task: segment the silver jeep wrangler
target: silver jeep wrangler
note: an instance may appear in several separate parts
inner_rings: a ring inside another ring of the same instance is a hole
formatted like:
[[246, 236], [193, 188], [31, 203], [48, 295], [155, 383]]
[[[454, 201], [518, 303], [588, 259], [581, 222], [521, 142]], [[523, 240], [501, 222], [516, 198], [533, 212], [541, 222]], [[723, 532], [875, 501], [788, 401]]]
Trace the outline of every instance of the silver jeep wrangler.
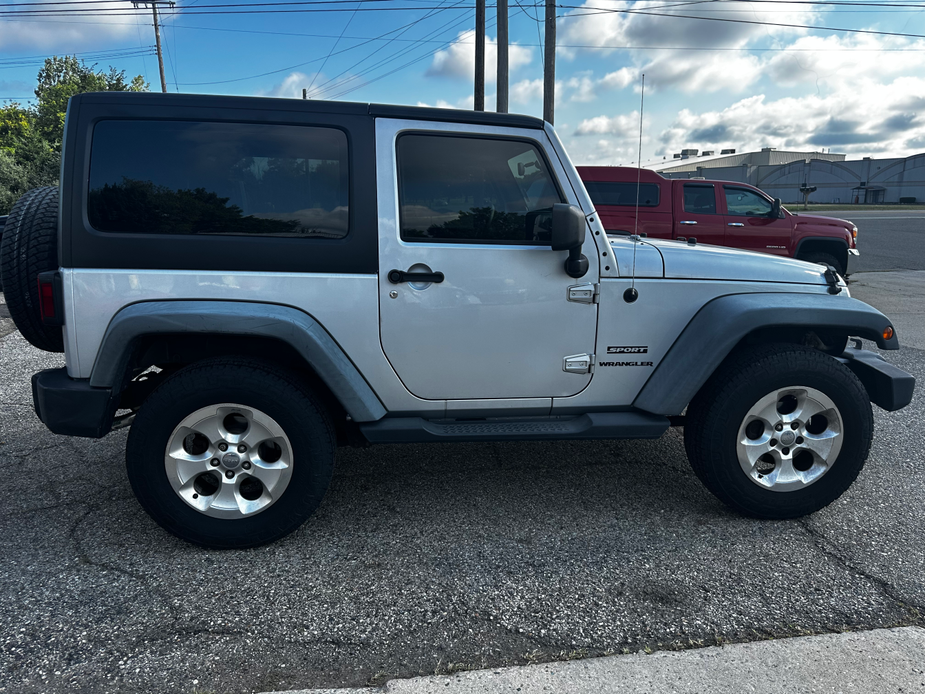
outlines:
[[722, 502], [758, 518], [788, 518], [814, 512], [840, 496], [860, 473], [874, 434], [871, 403], [893, 411], [911, 402], [914, 379], [849, 339], [865, 338], [887, 351], [900, 346], [887, 317], [853, 298], [837, 273], [825, 266], [685, 242], [606, 236], [581, 181], [551, 126], [531, 117], [367, 104], [160, 94], [104, 93], [74, 96], [68, 109], [60, 188], [27, 192], [10, 214], [0, 253], [9, 309], [24, 337], [42, 349], [65, 352], [67, 366], [33, 375], [35, 411], [53, 433], [97, 438], [128, 424], [127, 473], [140, 504], [165, 530], [207, 547], [248, 547], [278, 539], [298, 527], [316, 509], [330, 481], [336, 444], [404, 442], [657, 438], [672, 425], [683, 425], [688, 458], [700, 479]]

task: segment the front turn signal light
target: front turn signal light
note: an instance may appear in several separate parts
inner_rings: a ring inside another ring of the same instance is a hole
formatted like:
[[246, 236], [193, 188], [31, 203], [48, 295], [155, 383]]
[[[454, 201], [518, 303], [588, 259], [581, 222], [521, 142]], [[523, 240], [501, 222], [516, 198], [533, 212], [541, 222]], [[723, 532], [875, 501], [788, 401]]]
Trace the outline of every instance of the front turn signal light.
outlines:
[[894, 335], [894, 330], [892, 326], [887, 326], [883, 331], [882, 335], [884, 340], [891, 340]]

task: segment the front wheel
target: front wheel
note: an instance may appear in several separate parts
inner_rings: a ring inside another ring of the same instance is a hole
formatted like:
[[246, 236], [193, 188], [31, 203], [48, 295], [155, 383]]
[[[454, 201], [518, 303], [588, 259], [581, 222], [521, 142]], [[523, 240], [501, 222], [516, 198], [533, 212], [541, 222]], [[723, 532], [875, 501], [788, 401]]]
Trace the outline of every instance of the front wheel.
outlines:
[[850, 369], [828, 355], [807, 347], [780, 344], [764, 346], [739, 353], [715, 375], [689, 405], [685, 433], [685, 445], [694, 471], [709, 490], [723, 502], [746, 515], [772, 519], [793, 518], [815, 512], [840, 497], [862, 470], [872, 441], [873, 421], [870, 402], [864, 387]]
[[324, 410], [294, 375], [270, 365], [242, 359], [220, 359], [188, 366], [170, 377], [145, 400], [133, 424], [127, 444], [126, 461], [129, 480], [140, 504], [163, 528], [186, 541], [212, 548], [246, 548], [271, 542], [292, 532], [314, 512], [326, 491], [331, 476], [334, 454], [334, 432]]

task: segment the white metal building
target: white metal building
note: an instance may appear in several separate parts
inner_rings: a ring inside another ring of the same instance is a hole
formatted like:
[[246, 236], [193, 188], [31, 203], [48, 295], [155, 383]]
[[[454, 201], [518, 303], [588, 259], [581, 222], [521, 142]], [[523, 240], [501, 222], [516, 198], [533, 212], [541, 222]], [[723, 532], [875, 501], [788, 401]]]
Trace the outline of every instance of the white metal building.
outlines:
[[646, 166], [669, 178], [705, 178], [749, 183], [786, 203], [803, 202], [801, 187], [815, 187], [809, 198], [810, 202], [861, 204], [913, 202], [925, 204], [925, 152], [904, 158], [875, 159], [868, 157], [847, 162], [844, 154], [809, 152], [785, 152], [766, 148], [758, 152], [709, 156], [689, 156]]

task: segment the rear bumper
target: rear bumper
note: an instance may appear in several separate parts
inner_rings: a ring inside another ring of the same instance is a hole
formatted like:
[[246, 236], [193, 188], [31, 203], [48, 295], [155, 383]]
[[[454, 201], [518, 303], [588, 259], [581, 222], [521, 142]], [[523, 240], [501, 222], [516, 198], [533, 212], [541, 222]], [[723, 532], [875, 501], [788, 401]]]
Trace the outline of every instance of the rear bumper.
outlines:
[[850, 368], [864, 385], [872, 402], [887, 411], [899, 410], [910, 403], [913, 396], [915, 381], [914, 377], [891, 364], [875, 353], [865, 350], [847, 348], [840, 360]]
[[859, 261], [859, 250], [852, 248], [847, 250], [846, 268], [845, 275], [847, 276], [858, 270]]
[[65, 368], [43, 370], [32, 376], [32, 387], [35, 412], [39, 418], [53, 433], [72, 436], [100, 438], [106, 435], [111, 429], [116, 408], [111, 389], [90, 387], [88, 380], [73, 379], [68, 376]]

